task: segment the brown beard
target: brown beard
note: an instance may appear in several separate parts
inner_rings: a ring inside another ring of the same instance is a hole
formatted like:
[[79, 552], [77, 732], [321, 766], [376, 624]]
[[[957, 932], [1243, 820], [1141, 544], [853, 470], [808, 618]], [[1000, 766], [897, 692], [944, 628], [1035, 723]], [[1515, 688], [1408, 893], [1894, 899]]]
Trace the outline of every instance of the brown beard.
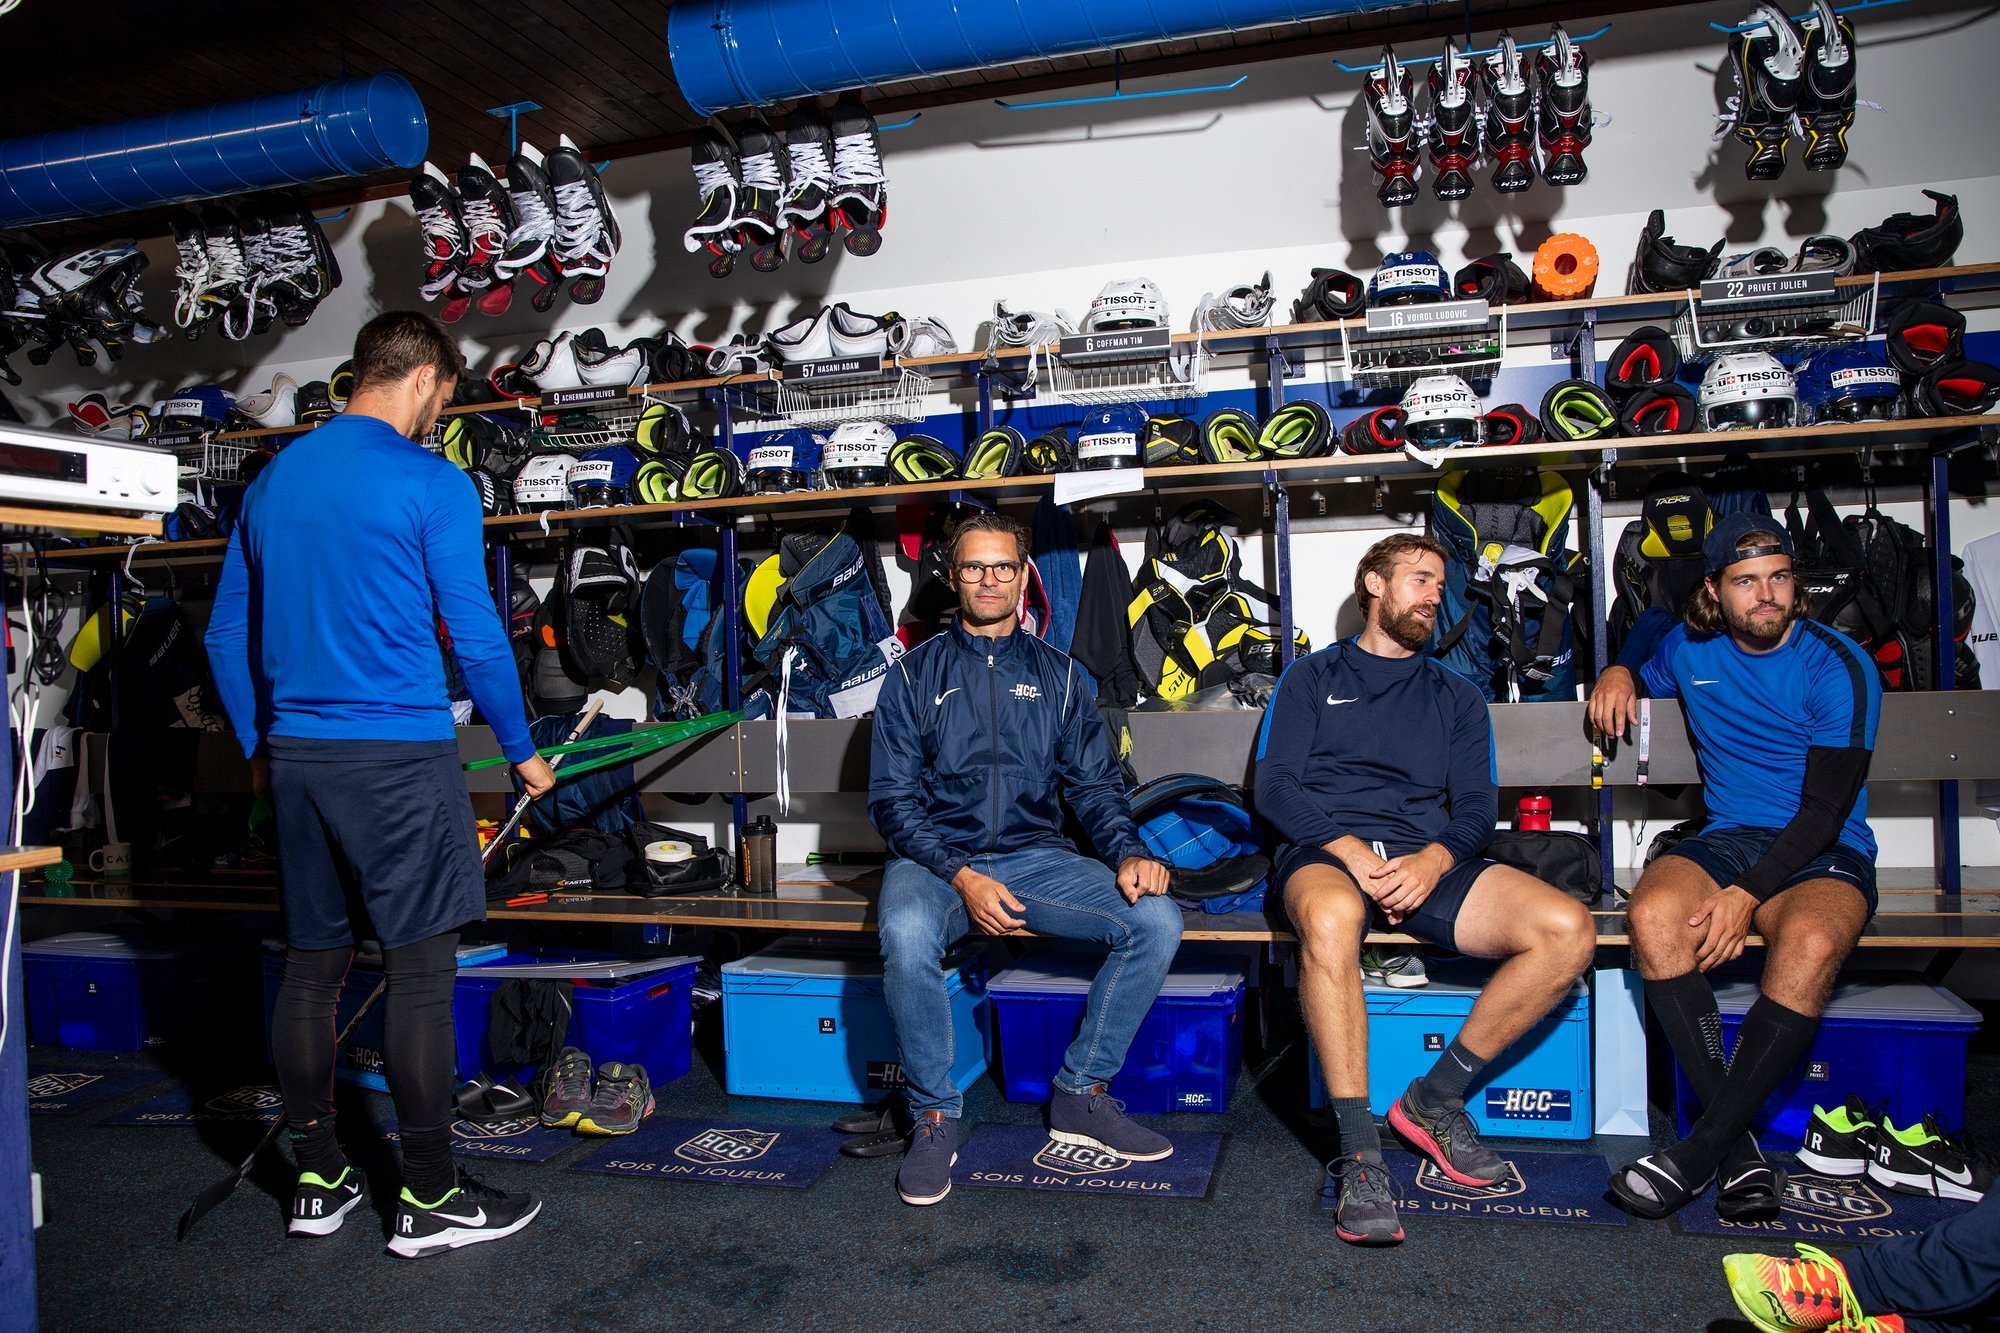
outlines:
[[1432, 632], [1432, 624], [1419, 618], [1413, 609], [1397, 613], [1389, 611], [1385, 605], [1380, 614], [1379, 627], [1390, 639], [1411, 652], [1421, 651], [1430, 639]]
[[[1723, 619], [1732, 633], [1755, 639], [1771, 642], [1780, 640], [1799, 616], [1797, 604], [1789, 609], [1779, 608], [1783, 613], [1773, 625], [1760, 625], [1748, 615], [1740, 619], [1725, 610]], [[1754, 605], [1751, 609], [1753, 614], [1759, 608]]]

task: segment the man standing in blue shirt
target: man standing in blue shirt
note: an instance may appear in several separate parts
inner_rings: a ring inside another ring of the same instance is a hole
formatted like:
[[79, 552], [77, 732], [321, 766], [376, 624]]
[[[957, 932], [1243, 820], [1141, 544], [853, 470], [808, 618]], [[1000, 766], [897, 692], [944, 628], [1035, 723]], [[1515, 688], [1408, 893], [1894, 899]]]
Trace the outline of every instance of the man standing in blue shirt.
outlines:
[[1446, 574], [1445, 548], [1427, 537], [1398, 533], [1371, 546], [1356, 569], [1355, 590], [1367, 621], [1360, 635], [1294, 662], [1283, 674], [1263, 722], [1255, 775], [1256, 808], [1283, 840], [1274, 857], [1267, 911], [1288, 918], [1300, 941], [1300, 1003], [1326, 1082], [1340, 1140], [1328, 1187], [1337, 1191], [1336, 1234], [1355, 1245], [1394, 1245], [1404, 1234], [1383, 1165], [1368, 1090], [1367, 1013], [1358, 954], [1371, 916], [1460, 954], [1504, 960], [1432, 1070], [1412, 1083], [1387, 1113], [1391, 1128], [1454, 1182], [1477, 1189], [1507, 1180], [1511, 1166], [1480, 1143], [1463, 1098], [1485, 1068], [1560, 1002], [1594, 955], [1595, 927], [1584, 905], [1529, 875], [1483, 857], [1497, 821], [1497, 794], [1488, 706], [1476, 687], [1422, 652], [1433, 632]]
[[456, 1170], [451, 1158], [454, 1058], [452, 1010], [459, 928], [484, 918], [485, 896], [473, 814], [461, 770], [437, 627], [445, 622], [467, 686], [531, 799], [553, 787], [553, 774], [530, 742], [513, 656], [485, 581], [480, 500], [469, 476], [413, 441], [430, 429], [464, 371], [463, 357], [441, 326], [420, 313], [388, 312], [362, 328], [353, 351], [354, 387], [344, 413], [284, 447], [249, 487], [230, 543], [205, 643], [220, 695], [277, 822], [287, 961], [272, 1020], [272, 1047], [299, 1176], [288, 1229], [292, 1235], [330, 1235], [366, 1196], [366, 1182], [335, 1140], [332, 1095], [336, 1006], [358, 937], [380, 941], [387, 984], [383, 1060], [396, 1107], [405, 1175], [389, 1250], [411, 1258], [509, 1235], [531, 1222], [541, 1206], [531, 1193], [506, 1194]]
[[[1855, 642], [1813, 620], [1794, 579], [1792, 541], [1768, 516], [1737, 512], [1716, 523], [1702, 545], [1707, 578], [1690, 600], [1684, 623], [1670, 632], [1638, 674], [1609, 667], [1589, 698], [1590, 723], [1604, 735], [1622, 735], [1639, 717], [1638, 695], [1680, 699], [1700, 769], [1707, 818], [1698, 836], [1682, 840], [1645, 870], [1627, 906], [1631, 938], [1648, 999], [1705, 1110], [1686, 1140], [1615, 1173], [1611, 1188], [1633, 1213], [1655, 1219], [1678, 1210], [1718, 1179], [1718, 1212], [1734, 1220], [1775, 1217], [1783, 1195], [1783, 1176], [1764, 1161], [1749, 1130], [1755, 1113], [1809, 1049], [1837, 972], [1876, 908], [1875, 841], [1867, 823], [1865, 783], [1879, 715], [1881, 688], [1875, 664]], [[1767, 945], [1759, 998], [1745, 1015], [1732, 1057], [1723, 1053], [1720, 1015], [1706, 972], [1739, 956], [1753, 925]]]

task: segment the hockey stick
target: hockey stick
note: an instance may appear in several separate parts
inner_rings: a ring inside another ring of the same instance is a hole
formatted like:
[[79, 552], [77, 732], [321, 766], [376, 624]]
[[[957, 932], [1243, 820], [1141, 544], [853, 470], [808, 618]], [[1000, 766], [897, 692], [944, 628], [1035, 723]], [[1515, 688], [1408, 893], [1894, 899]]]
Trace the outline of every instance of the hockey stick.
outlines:
[[[250, 1153], [234, 1171], [207, 1188], [197, 1196], [180, 1218], [177, 1227], [177, 1240], [184, 1241], [199, 1220], [231, 1196], [253, 1168], [256, 1161], [273, 1142], [286, 1122], [282, 1109]], [[344, 1046], [363, 1018], [386, 991], [386, 976], [372, 991], [346, 1025], [335, 1037], [334, 1045], [336, 1052]]]
[[[510, 817], [495, 833], [482, 853], [482, 864], [488, 863], [497, 850], [518, 828], [533, 801], [524, 798], [519, 801]], [[578, 740], [594, 721], [603, 707], [602, 697], [592, 701], [563, 744], [573, 743]], [[549, 761], [552, 770], [560, 766], [565, 756], [559, 754]]]

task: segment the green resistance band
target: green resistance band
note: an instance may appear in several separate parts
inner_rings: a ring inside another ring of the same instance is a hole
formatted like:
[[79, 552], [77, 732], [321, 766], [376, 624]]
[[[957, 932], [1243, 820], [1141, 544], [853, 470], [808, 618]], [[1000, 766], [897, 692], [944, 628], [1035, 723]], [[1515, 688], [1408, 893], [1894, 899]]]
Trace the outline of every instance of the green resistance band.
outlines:
[[[623, 762], [642, 754], [703, 735], [743, 721], [745, 715], [739, 710], [718, 713], [687, 721], [615, 735], [597, 737], [539, 749], [537, 754], [545, 758], [583, 753], [592, 755], [587, 765], [563, 768], [562, 776], [566, 778]], [[464, 763], [464, 771], [471, 772], [508, 765], [509, 761], [502, 755]], [[607, 756], [597, 752], [613, 751]]]

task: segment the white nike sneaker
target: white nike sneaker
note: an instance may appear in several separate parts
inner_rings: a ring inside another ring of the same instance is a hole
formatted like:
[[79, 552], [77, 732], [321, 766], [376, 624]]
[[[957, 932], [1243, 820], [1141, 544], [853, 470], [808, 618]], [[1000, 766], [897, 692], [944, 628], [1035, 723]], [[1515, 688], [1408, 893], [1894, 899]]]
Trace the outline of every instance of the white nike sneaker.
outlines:
[[411, 1259], [509, 1236], [527, 1227], [539, 1213], [541, 1203], [531, 1192], [508, 1193], [492, 1188], [461, 1169], [458, 1184], [440, 1199], [427, 1204], [417, 1200], [406, 1185], [400, 1193], [394, 1221], [394, 1233], [387, 1246], [391, 1253]]

